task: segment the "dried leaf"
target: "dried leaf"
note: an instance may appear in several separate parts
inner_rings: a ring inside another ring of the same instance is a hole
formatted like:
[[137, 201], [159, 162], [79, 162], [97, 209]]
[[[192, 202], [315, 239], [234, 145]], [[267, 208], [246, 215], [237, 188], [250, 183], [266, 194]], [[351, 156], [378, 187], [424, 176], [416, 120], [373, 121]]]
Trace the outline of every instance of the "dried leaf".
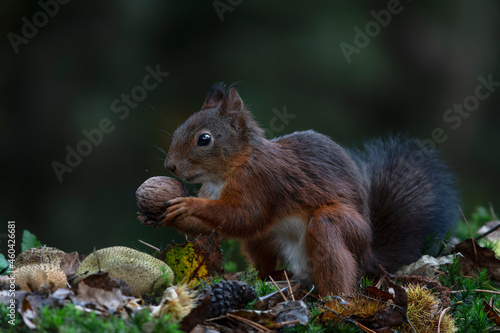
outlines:
[[289, 322], [296, 321], [303, 325], [307, 325], [308, 321], [308, 317], [309, 315], [307, 305], [302, 301], [289, 301], [287, 302], [283, 302], [278, 304], [272, 309], [276, 314], [275, 321], [280, 323], [283, 322]]
[[195, 308], [185, 317], [183, 319], [180, 323], [180, 329], [185, 332], [190, 332], [196, 326], [204, 321], [209, 317], [210, 313], [210, 302], [211, 296], [207, 291], [203, 298], [196, 308]]
[[382, 301], [387, 301], [391, 299], [392, 299], [392, 295], [389, 292], [385, 291], [382, 290], [373, 286], [368, 286], [364, 288], [367, 296], [369, 296], [373, 298], [375, 298]]
[[[113, 289], [120, 288], [118, 284], [112, 279], [110, 278], [108, 273], [106, 272], [102, 272], [98, 273], [92, 274], [83, 279], [82, 282], [89, 287], [103, 289], [108, 291], [112, 291]], [[78, 287], [81, 285], [79, 282]]]
[[74, 292], [69, 289], [58, 288], [55, 292], [50, 295], [50, 298], [54, 299], [58, 301], [66, 300], [71, 298], [71, 296], [74, 296]]
[[[456, 245], [455, 250], [463, 255], [459, 259], [462, 266], [462, 271], [463, 275], [469, 275], [477, 272], [486, 267], [493, 280], [500, 281], [500, 261], [496, 257], [494, 251], [488, 248], [481, 247], [475, 240], [468, 239]], [[475, 244], [475, 248], [477, 252], [477, 260], [474, 250], [473, 241]]]
[[37, 328], [36, 324], [33, 322], [38, 316], [38, 312], [40, 308], [47, 305], [54, 306], [57, 301], [53, 299], [49, 299], [48, 294], [36, 293], [30, 293], [25, 295], [22, 300], [20, 306], [20, 311], [24, 322], [28, 328], [33, 329]]
[[406, 313], [408, 306], [408, 299], [407, 294], [404, 288], [393, 283], [386, 277], [386, 282], [390, 288], [394, 291], [394, 295], [392, 298], [393, 304], [389, 304], [370, 318], [358, 318], [355, 316], [351, 317], [369, 328], [378, 330], [401, 325], [407, 321]]
[[498, 313], [485, 301], [483, 299], [483, 304], [484, 308], [483, 310], [487, 315], [496, 325], [496, 326], [500, 326], [500, 317]]
[[184, 281], [188, 283], [192, 286], [196, 284], [201, 280], [207, 279], [210, 276], [219, 275], [223, 274], [222, 264], [223, 260], [222, 252], [220, 246], [221, 236], [215, 232], [208, 236], [199, 236], [191, 242], [186, 242], [185, 244], [179, 245], [173, 242], [159, 255], [173, 271], [175, 277], [174, 284]]
[[120, 289], [123, 295], [131, 296], [132, 294], [130, 287], [126, 283], [125, 281], [118, 279], [114, 279], [110, 277], [108, 272], [101, 272], [93, 274], [88, 276], [81, 281], [90, 287], [103, 289], [108, 291], [112, 291], [114, 289]]
[[91, 304], [95, 306], [99, 309], [103, 308], [111, 314], [122, 308], [126, 304], [126, 300], [123, 296], [119, 288], [114, 288], [109, 291], [104, 289], [91, 287], [87, 285], [84, 281], [78, 282], [78, 292], [77, 296], [73, 298], [74, 302], [84, 306]]
[[73, 277], [80, 263], [79, 257], [77, 252], [71, 252], [73, 253], [64, 254], [61, 259], [60, 266], [60, 267], [66, 275], [69, 278]]
[[427, 255], [423, 255], [419, 260], [409, 265], [404, 266], [399, 269], [396, 275], [418, 275], [430, 277], [434, 277], [435, 274], [441, 265], [452, 264], [454, 256], [452, 255], [444, 256], [437, 258]]

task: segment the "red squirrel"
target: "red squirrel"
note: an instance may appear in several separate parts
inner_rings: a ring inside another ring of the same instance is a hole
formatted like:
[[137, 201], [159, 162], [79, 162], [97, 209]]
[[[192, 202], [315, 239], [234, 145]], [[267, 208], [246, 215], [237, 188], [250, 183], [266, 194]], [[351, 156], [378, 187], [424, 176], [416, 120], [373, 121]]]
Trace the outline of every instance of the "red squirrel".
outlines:
[[353, 293], [360, 275], [376, 273], [380, 264], [391, 272], [418, 259], [429, 235], [440, 238], [456, 222], [457, 198], [452, 176], [435, 151], [420, 148], [418, 140], [402, 136], [394, 136], [384, 140], [379, 139], [366, 143], [364, 149], [348, 151], [326, 136], [310, 130], [294, 133], [270, 140], [266, 139], [262, 129], [245, 106], [234, 85], [225, 90], [224, 83], [217, 83], [210, 90], [200, 111], [194, 114], [174, 132], [165, 167], [174, 175], [188, 182], [202, 184], [198, 197], [179, 197], [169, 201], [165, 212], [159, 221], [159, 226], [171, 226], [188, 235], [210, 234], [213, 229], [219, 229], [224, 237], [241, 239], [242, 249], [262, 278], [275, 271], [282, 262], [299, 278], [314, 284], [320, 294]]

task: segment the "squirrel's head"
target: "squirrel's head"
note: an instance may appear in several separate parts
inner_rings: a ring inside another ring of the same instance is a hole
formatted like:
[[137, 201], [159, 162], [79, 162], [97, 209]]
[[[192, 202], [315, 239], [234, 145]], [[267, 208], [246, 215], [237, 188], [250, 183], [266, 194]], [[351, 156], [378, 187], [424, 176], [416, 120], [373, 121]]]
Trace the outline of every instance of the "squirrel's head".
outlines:
[[236, 89], [235, 84], [231, 85], [224, 93], [224, 84], [220, 82], [211, 87], [200, 111], [194, 114], [174, 132], [171, 145], [164, 166], [175, 175], [192, 183], [199, 183], [223, 181], [234, 166], [242, 163], [253, 145], [258, 144], [264, 137], [264, 133], [245, 106]]

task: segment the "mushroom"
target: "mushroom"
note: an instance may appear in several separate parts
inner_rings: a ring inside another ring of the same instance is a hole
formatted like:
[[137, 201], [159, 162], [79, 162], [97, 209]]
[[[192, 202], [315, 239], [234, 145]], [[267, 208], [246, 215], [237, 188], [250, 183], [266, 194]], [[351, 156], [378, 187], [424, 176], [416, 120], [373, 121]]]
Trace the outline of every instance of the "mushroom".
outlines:
[[[173, 283], [174, 275], [172, 269], [164, 262], [150, 255], [131, 248], [120, 246], [114, 246], [95, 251], [84, 259], [76, 271], [75, 276], [77, 276], [75, 283], [92, 274], [100, 272], [107, 272], [111, 278], [124, 280], [130, 288], [133, 296], [139, 297], [145, 293], [151, 293], [156, 289], [165, 285], [165, 282], [169, 283]], [[167, 277], [168, 282], [163, 280], [164, 272]]]

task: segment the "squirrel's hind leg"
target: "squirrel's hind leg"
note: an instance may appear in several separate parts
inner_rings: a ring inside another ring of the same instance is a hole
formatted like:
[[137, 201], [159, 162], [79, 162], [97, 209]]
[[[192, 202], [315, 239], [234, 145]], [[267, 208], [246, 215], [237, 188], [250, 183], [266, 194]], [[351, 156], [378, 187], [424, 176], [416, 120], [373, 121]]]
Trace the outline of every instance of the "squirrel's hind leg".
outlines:
[[259, 271], [259, 277], [263, 279], [272, 273], [277, 269], [278, 263], [278, 250], [271, 237], [263, 237], [265, 238], [260, 238], [248, 240], [242, 240], [242, 249], [244, 254], [245, 254], [251, 265]]
[[[359, 264], [354, 253], [361, 247], [370, 246], [369, 229], [357, 213], [350, 214], [348, 209], [339, 204], [335, 204], [321, 207], [314, 212], [309, 222], [306, 233], [306, 244], [309, 274], [320, 295], [345, 293], [349, 294], [353, 292], [360, 272]], [[360, 229], [368, 228], [367, 233]]]

